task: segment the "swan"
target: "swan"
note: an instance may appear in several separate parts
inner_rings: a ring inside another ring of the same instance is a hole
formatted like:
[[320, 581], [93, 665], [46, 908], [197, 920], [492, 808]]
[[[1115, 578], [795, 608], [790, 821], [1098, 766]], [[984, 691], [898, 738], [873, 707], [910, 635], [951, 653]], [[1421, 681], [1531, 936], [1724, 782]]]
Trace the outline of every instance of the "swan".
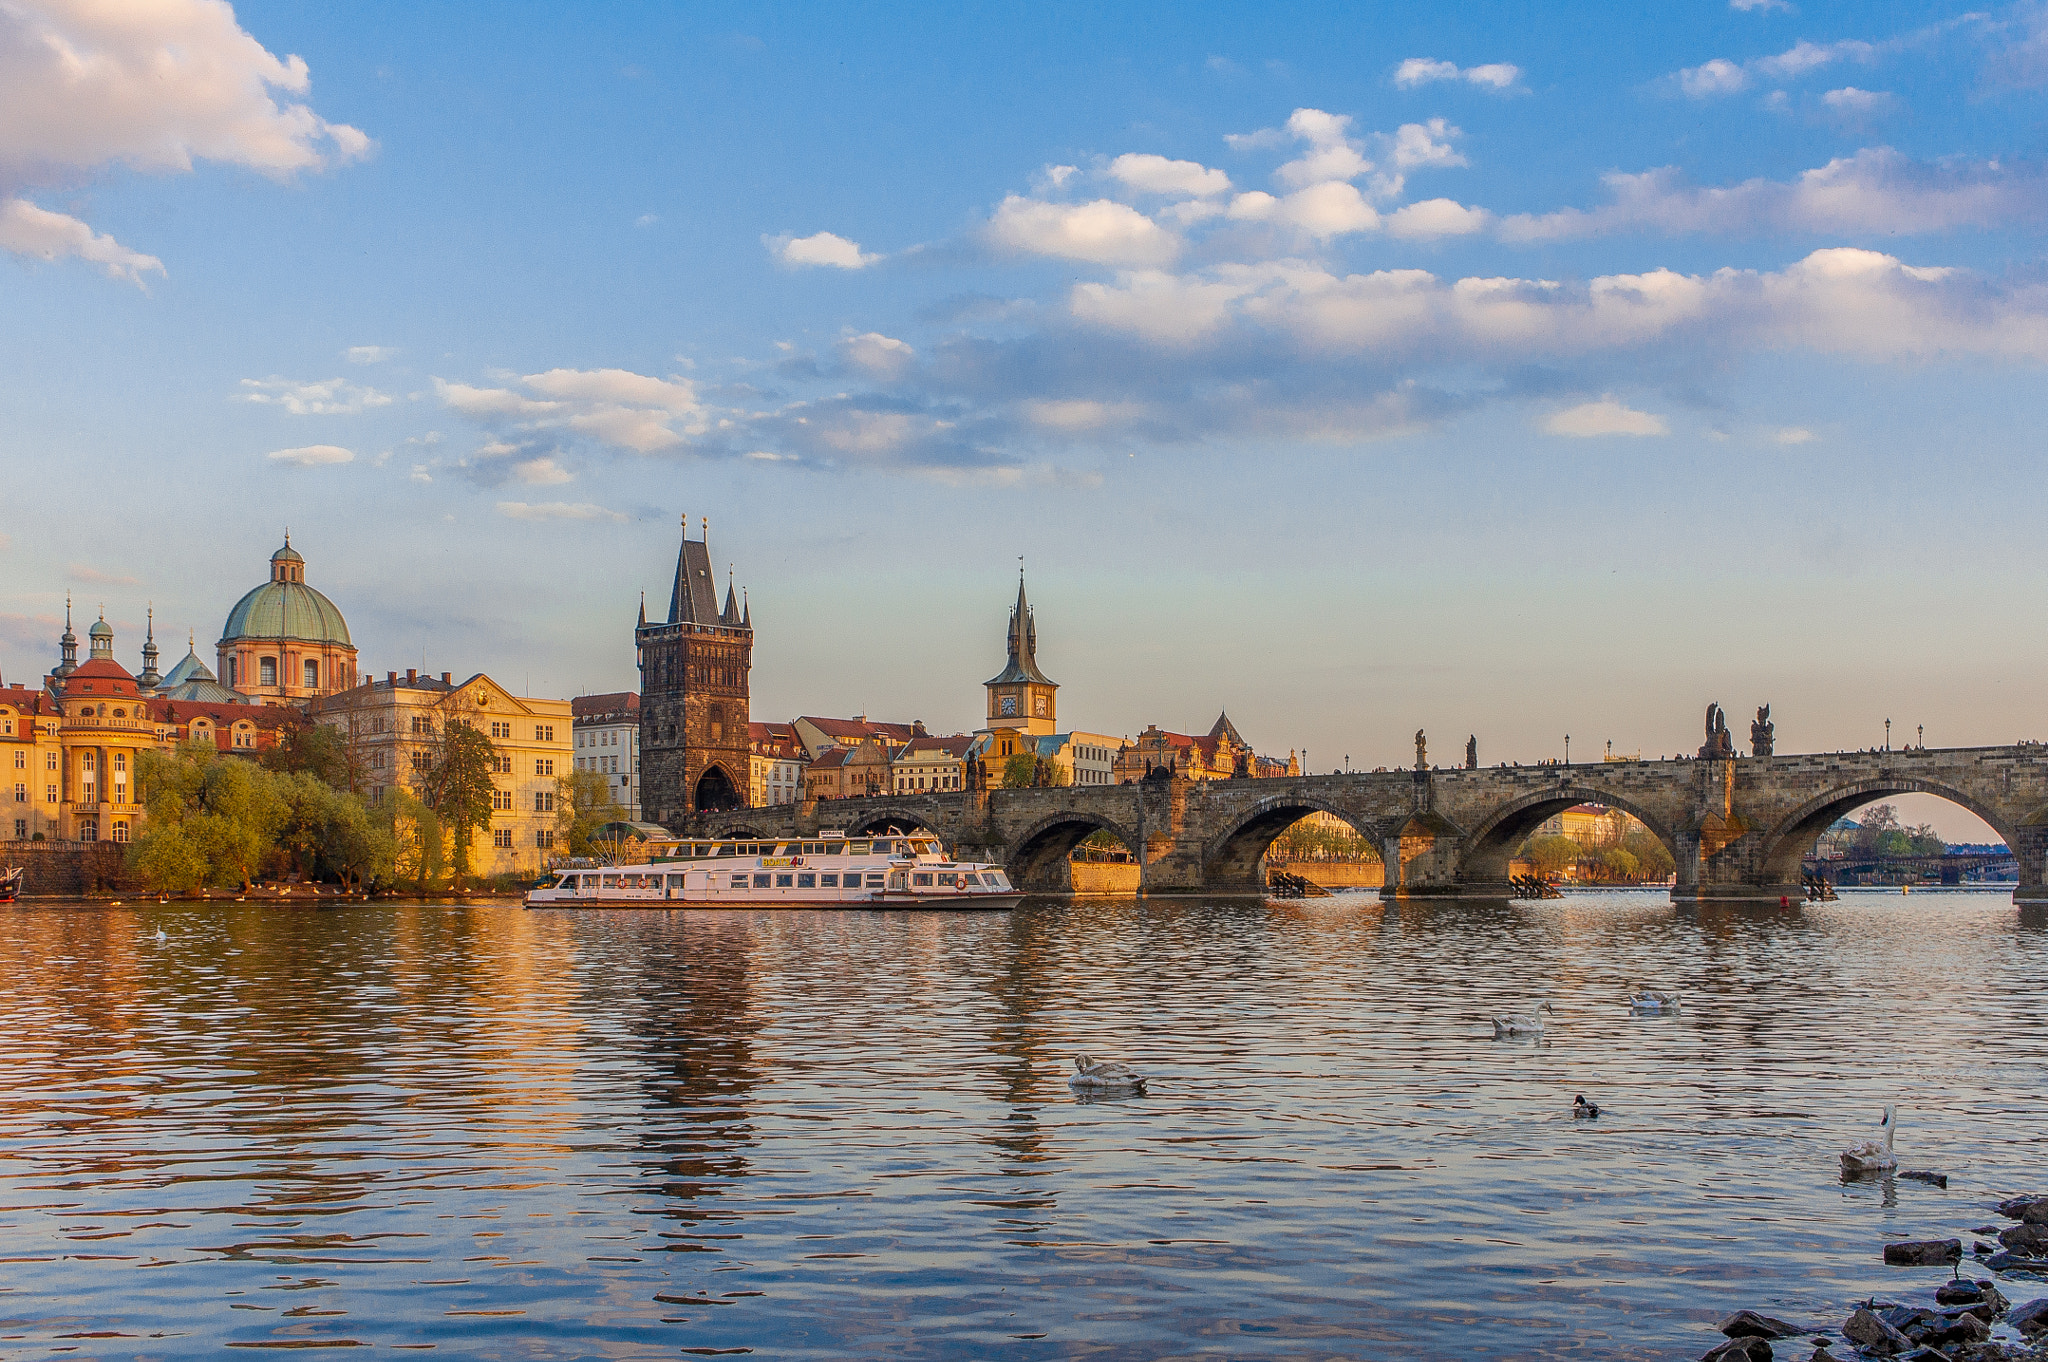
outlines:
[[1537, 1009], [1528, 1014], [1517, 1014], [1491, 1018], [1495, 1039], [1518, 1036], [1535, 1036], [1543, 1034], [1545, 1027], [1543, 1013], [1554, 1013], [1554, 1008], [1546, 1001], [1538, 1004]]
[[1887, 1172], [1896, 1169], [1898, 1162], [1893, 1148], [1896, 1125], [1894, 1106], [1888, 1105], [1884, 1107], [1880, 1125], [1884, 1133], [1883, 1142], [1872, 1140], [1842, 1152], [1840, 1156], [1842, 1169], [1846, 1173]]
[[1644, 1012], [1680, 1011], [1680, 998], [1677, 993], [1650, 989], [1639, 989], [1629, 998], [1632, 1010]]
[[1126, 1065], [1112, 1061], [1100, 1061], [1087, 1054], [1075, 1056], [1075, 1073], [1068, 1077], [1069, 1086], [1079, 1091], [1145, 1092], [1146, 1079]]
[[159, 944], [165, 943], [168, 939], [167, 934], [160, 926], [154, 934], [154, 940]]
[[1574, 1097], [1572, 1114], [1575, 1119], [1593, 1119], [1599, 1116], [1600, 1110], [1597, 1104], [1590, 1102], [1581, 1094]]

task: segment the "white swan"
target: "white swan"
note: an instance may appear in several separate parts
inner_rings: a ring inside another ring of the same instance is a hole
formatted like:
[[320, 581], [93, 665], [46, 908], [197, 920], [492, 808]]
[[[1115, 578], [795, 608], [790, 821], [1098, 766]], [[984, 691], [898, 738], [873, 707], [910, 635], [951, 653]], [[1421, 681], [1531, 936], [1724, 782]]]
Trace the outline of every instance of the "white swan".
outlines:
[[1516, 1014], [1491, 1018], [1495, 1039], [1508, 1037], [1541, 1035], [1545, 1031], [1544, 1013], [1554, 1013], [1554, 1008], [1545, 1000], [1530, 1014]]
[[1894, 1106], [1886, 1105], [1880, 1124], [1885, 1136], [1882, 1142], [1872, 1140], [1842, 1152], [1840, 1156], [1842, 1169], [1846, 1173], [1884, 1172], [1896, 1169], [1898, 1162], [1894, 1150], [1896, 1123]]
[[160, 927], [155, 932], [154, 939], [158, 944], [162, 944], [168, 940], [166, 932]]
[[1632, 1010], [1644, 1012], [1674, 1012], [1680, 1010], [1680, 996], [1674, 992], [1646, 989], [1639, 989], [1629, 998]]
[[1097, 1092], [1145, 1092], [1146, 1079], [1128, 1066], [1112, 1061], [1099, 1061], [1083, 1053], [1075, 1057], [1075, 1073], [1068, 1077], [1069, 1086], [1078, 1091]]

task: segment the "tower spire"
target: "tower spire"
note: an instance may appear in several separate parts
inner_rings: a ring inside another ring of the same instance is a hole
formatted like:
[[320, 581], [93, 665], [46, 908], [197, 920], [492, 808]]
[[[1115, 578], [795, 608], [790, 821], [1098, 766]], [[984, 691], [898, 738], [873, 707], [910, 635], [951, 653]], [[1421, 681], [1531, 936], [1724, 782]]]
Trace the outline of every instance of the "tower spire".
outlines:
[[72, 596], [67, 591], [65, 629], [60, 638], [61, 661], [53, 674], [61, 678], [67, 676], [77, 668], [77, 641], [73, 626], [72, 615]]

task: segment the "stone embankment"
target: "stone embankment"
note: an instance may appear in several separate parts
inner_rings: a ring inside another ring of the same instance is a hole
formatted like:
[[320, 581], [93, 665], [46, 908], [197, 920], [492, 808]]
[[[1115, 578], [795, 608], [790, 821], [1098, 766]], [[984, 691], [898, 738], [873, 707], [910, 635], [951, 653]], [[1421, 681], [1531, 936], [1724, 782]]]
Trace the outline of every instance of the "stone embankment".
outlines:
[[[1776, 1356], [1794, 1357], [1787, 1340], [1811, 1340], [1814, 1348], [1805, 1362], [1848, 1362], [1852, 1359], [1884, 1359], [1888, 1362], [2048, 1362], [2048, 1295], [2014, 1307], [1992, 1277], [1963, 1278], [1958, 1267], [1964, 1256], [1961, 1238], [1893, 1242], [1882, 1247], [1886, 1265], [1949, 1267], [1952, 1276], [1935, 1287], [1926, 1305], [1871, 1299], [1860, 1304], [1838, 1327], [1820, 1328], [1792, 1323], [1750, 1310], [1739, 1311], [1717, 1326], [1726, 1339], [1704, 1354], [1703, 1362], [1771, 1362]], [[1977, 1240], [1971, 1252], [1984, 1268], [2007, 1277], [2033, 1276], [2048, 1285], [2048, 1196], [2020, 1196], [1998, 1203], [1998, 1213], [2018, 1223], [2004, 1228], [1978, 1227], [1972, 1234], [1997, 1236], [2000, 1247]], [[1937, 1174], [1900, 1174], [1945, 1187], [1947, 1179]]]

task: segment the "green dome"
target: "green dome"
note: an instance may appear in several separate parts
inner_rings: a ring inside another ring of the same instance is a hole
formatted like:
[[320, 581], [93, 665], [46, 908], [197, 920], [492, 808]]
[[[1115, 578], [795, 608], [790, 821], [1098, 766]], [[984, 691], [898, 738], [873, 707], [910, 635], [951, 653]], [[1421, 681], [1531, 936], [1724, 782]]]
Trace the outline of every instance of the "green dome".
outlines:
[[353, 647], [342, 612], [320, 592], [302, 583], [273, 580], [255, 588], [242, 597], [228, 615], [221, 640], [224, 645], [245, 638], [265, 640], [288, 639]]

